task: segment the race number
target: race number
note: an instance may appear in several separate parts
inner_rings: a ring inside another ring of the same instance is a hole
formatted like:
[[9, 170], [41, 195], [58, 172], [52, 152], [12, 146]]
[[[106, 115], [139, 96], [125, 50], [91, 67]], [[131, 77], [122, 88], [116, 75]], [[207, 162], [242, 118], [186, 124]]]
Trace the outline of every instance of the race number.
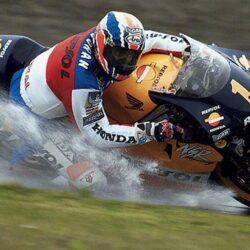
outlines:
[[236, 80], [232, 80], [231, 82], [232, 88], [232, 92], [235, 94], [239, 93], [244, 99], [250, 103], [250, 92], [245, 88], [238, 82]]
[[250, 125], [250, 116], [249, 116], [245, 118], [244, 120], [244, 124], [245, 128], [249, 123]]

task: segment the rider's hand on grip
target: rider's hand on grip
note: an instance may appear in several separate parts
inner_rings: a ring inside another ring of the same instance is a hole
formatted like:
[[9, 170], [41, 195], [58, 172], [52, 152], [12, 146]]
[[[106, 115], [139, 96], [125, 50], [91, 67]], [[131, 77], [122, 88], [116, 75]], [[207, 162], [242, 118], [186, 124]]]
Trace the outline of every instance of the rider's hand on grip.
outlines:
[[156, 122], [150, 122], [136, 123], [136, 125], [139, 129], [143, 131], [149, 136], [155, 140], [159, 142], [167, 142], [171, 140], [172, 138], [176, 138], [179, 135], [183, 134], [183, 130], [182, 128], [171, 123], [167, 120], [162, 120], [164, 121]]

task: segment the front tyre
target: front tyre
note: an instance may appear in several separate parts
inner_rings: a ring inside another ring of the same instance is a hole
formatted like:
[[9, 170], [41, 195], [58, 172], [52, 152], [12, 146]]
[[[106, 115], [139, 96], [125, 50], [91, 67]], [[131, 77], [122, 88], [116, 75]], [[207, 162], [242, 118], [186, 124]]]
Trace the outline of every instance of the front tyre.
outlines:
[[250, 207], [250, 169], [249, 164], [245, 165], [244, 163], [240, 168], [236, 162], [232, 163], [226, 162], [228, 163], [223, 163], [215, 169], [214, 173], [213, 173], [216, 180], [232, 190], [235, 194], [234, 198], [241, 202], [249, 207]]

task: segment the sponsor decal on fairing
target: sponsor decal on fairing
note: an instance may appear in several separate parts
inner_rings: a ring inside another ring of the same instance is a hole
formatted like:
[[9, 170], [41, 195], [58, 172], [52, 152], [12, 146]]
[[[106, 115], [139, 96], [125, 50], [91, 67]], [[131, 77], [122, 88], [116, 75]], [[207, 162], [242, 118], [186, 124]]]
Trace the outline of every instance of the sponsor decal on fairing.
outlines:
[[[209, 115], [204, 121], [209, 124], [211, 128], [209, 129], [210, 133], [212, 133], [216, 131], [221, 130], [225, 128], [226, 128], [226, 126], [222, 124], [223, 125], [220, 125], [221, 121], [225, 120], [224, 119], [224, 116], [217, 112], [213, 112], [209, 114]], [[219, 105], [203, 111], [201, 112], [205, 112], [203, 114], [211, 112], [212, 110], [216, 110], [220, 109], [220, 107]]]
[[150, 64], [143, 65], [139, 67], [136, 71], [136, 74], [137, 78], [136, 83], [140, 84], [143, 81], [150, 81], [154, 79], [156, 75], [156, 71], [155, 68], [156, 64], [155, 62], [151, 62]]
[[212, 134], [214, 132], [220, 130], [221, 130], [227, 127], [224, 125], [220, 125], [222, 126], [219, 126], [209, 130]]
[[222, 131], [222, 132], [217, 135], [213, 135], [212, 137], [213, 141], [217, 141], [229, 135], [230, 133], [230, 128], [228, 128]]
[[165, 168], [160, 168], [159, 171], [159, 175], [169, 180], [183, 183], [196, 184], [202, 184], [206, 185], [210, 174], [205, 174], [191, 173], [175, 171], [176, 170]]
[[233, 55], [232, 58], [233, 58], [235, 63], [240, 67], [242, 67], [242, 66], [239, 61], [236, 55]]
[[222, 149], [227, 145], [227, 141], [223, 139], [216, 141], [215, 144], [216, 147]]
[[212, 162], [205, 157], [211, 154], [211, 151], [205, 149], [199, 146], [193, 145], [195, 146], [190, 146], [189, 144], [185, 144], [177, 149], [176, 151], [179, 152], [180, 156], [180, 158], [189, 158], [189, 159], [203, 162], [207, 164], [211, 164]]
[[128, 93], [126, 93], [126, 95], [127, 99], [131, 106], [123, 106], [127, 109], [130, 109], [138, 111], [144, 111], [142, 107], [143, 107], [144, 103], [139, 100]]
[[232, 56], [235, 62], [238, 66], [242, 67], [248, 71], [250, 68], [250, 61], [244, 54], [239, 58], [235, 55]]
[[204, 115], [212, 112], [215, 111], [219, 110], [221, 108], [220, 105], [216, 105], [216, 106], [209, 108], [200, 112], [202, 113], [200, 114]]
[[214, 112], [210, 114], [208, 118], [205, 119], [205, 122], [209, 124], [212, 127], [217, 127], [219, 125], [222, 120], [224, 120], [224, 116], [220, 115], [218, 112]]
[[249, 70], [250, 68], [250, 60], [246, 58], [247, 57], [243, 54], [239, 59], [240, 64], [247, 70]]
[[167, 66], [165, 65], [164, 64], [160, 70], [159, 74], [158, 75], [154, 80], [152, 86], [152, 90], [158, 89], [157, 88], [157, 86], [160, 81], [161, 78], [164, 74], [167, 69]]

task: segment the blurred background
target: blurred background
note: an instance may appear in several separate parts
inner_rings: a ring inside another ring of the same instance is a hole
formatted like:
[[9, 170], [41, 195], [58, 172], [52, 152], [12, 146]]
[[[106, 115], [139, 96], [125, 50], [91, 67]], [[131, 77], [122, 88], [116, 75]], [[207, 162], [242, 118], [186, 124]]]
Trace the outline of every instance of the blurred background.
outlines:
[[46, 46], [50, 46], [73, 34], [84, 31], [97, 24], [100, 19], [110, 10], [115, 10], [129, 12], [137, 16], [142, 22], [145, 28], [172, 34], [184, 33], [204, 42], [209, 43], [213, 42], [220, 46], [242, 49], [250, 51], [250, 38], [249, 34], [250, 24], [249, 16], [250, 4], [250, 0], [188, 0], [186, 1], [180, 0], [78, 0], [57, 1], [52, 0], [0, 0], [0, 34], [16, 34], [29, 36]]

